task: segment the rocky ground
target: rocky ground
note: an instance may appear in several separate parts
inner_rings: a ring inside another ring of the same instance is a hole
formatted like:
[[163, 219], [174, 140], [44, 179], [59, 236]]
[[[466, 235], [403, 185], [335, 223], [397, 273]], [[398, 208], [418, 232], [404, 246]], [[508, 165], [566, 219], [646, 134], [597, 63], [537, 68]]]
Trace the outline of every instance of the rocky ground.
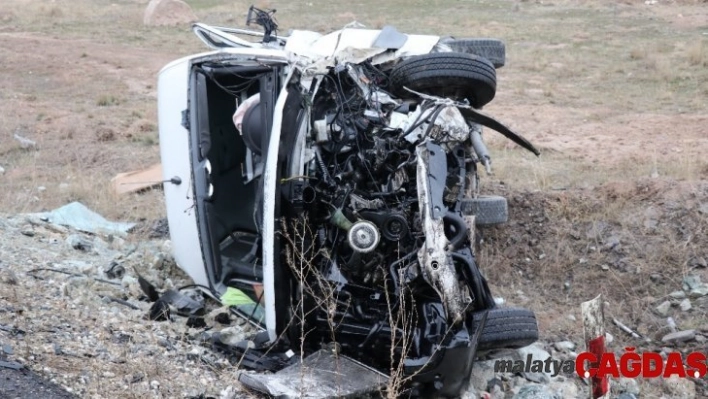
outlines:
[[[584, 350], [579, 303], [601, 293], [605, 297], [609, 348], [621, 355], [626, 346], [638, 347], [638, 352], [705, 351], [708, 334], [708, 279], [705, 261], [706, 196], [707, 184], [687, 186], [653, 179], [635, 187], [608, 187], [590, 192], [507, 192], [513, 217], [507, 226], [483, 231], [478, 253], [494, 293], [510, 305], [529, 307], [537, 312], [542, 340], [518, 351], [483, 354], [472, 375], [473, 387], [463, 397], [523, 398], [570, 398], [587, 396], [588, 386], [572, 372], [559, 374], [494, 372], [494, 361], [524, 359], [529, 352], [537, 359], [569, 360]], [[216, 302], [205, 299], [189, 288], [181, 291], [207, 303], [203, 327], [173, 313], [169, 321], [149, 320], [150, 306], [136, 278], [139, 272], [160, 291], [190, 285], [190, 281], [173, 263], [164, 225], [144, 222], [126, 237], [87, 234], [43, 221], [32, 215], [4, 215], [0, 221], [0, 299], [0, 338], [3, 362], [36, 371], [78, 397], [105, 397], [108, 392], [121, 392], [122, 397], [230, 398], [244, 395], [232, 359], [202, 343], [203, 334], [219, 331], [238, 340], [254, 331], [234, 316], [225, 321], [217, 316], [226, 312]], [[704, 397], [708, 392], [706, 379], [636, 380], [613, 381], [613, 392], [622, 399], [659, 397], [672, 398]], [[612, 197], [624, 197], [643, 217], [589, 222], [580, 218]], [[661, 245], [677, 246], [676, 259], [663, 260], [684, 265], [676, 271], [661, 263], [654, 265], [656, 253], [672, 253]], [[613, 324], [614, 318], [629, 328], [637, 338]], [[567, 249], [556, 248], [560, 239], [569, 245]]]
[[[621, 355], [627, 347], [634, 347], [639, 352], [658, 352], [665, 358], [669, 352], [707, 352], [708, 322], [708, 271], [706, 260], [708, 244], [708, 184], [704, 182], [680, 182], [657, 178], [648, 178], [635, 183], [606, 185], [585, 190], [562, 190], [553, 192], [520, 192], [497, 186], [494, 191], [505, 192], [510, 201], [511, 220], [506, 226], [482, 232], [484, 240], [479, 251], [480, 261], [494, 292], [513, 304], [534, 309], [538, 317], [542, 340], [537, 347], [544, 359], [546, 350], [555, 359], [570, 359], [585, 349], [580, 303], [602, 293], [605, 306], [606, 326], [609, 350]], [[612, 391], [621, 397], [666, 398], [704, 397], [708, 394], [706, 378], [685, 380], [641, 379], [616, 381]], [[557, 397], [584, 397], [587, 389], [576, 376], [550, 378], [550, 388]], [[489, 363], [479, 363], [475, 368], [485, 377], [475, 387], [484, 387], [494, 380]], [[501, 375], [501, 379], [508, 382], [504, 387], [518, 391], [520, 376]]]
[[[273, 2], [281, 27], [330, 31], [358, 19], [373, 28], [393, 23], [400, 31], [470, 37], [500, 37], [507, 43], [507, 65], [498, 71], [498, 96], [485, 110], [527, 137], [542, 150], [542, 158], [530, 158], [500, 137], [488, 135], [496, 176], [483, 176], [485, 191], [509, 197], [511, 219], [505, 226], [483, 231], [477, 253], [495, 295], [510, 305], [532, 308], [538, 316], [541, 342], [521, 352], [489, 354], [494, 359], [514, 359], [529, 351], [565, 360], [584, 350], [580, 303], [603, 294], [610, 350], [620, 353], [628, 346], [642, 352], [707, 351], [708, 317], [708, 164], [705, 155], [708, 144], [708, 27], [704, 0], [641, 1], [515, 0], [450, 2], [361, 0], [354, 8], [334, 2]], [[98, 1], [94, 0], [3, 0], [0, 9], [0, 269], [0, 399], [33, 397], [224, 398], [247, 396], [237, 382], [232, 360], [200, 343], [201, 333], [219, 331], [236, 340], [251, 332], [240, 320], [217, 317], [225, 311], [207, 299], [206, 327], [187, 327], [187, 318], [172, 313], [172, 321], [148, 320], [150, 305], [138, 285], [136, 270], [162, 290], [191, 283], [170, 260], [168, 238], [149, 223], [123, 238], [86, 234], [26, 217], [26, 213], [50, 210], [77, 200], [108, 218], [134, 222], [164, 218], [164, 203], [160, 190], [120, 197], [113, 194], [109, 180], [117, 173], [140, 169], [159, 162], [155, 91], [156, 75], [166, 62], [204, 49], [186, 26], [152, 28], [143, 24], [147, 0]], [[576, 377], [493, 372], [493, 360], [482, 358], [473, 371], [474, 387], [464, 397], [546, 398], [587, 397], [588, 386]], [[614, 398], [708, 398], [706, 378], [679, 380], [625, 380], [613, 382]], [[220, 26], [242, 26], [250, 1], [188, 1], [200, 21]], [[17, 135], [36, 144], [27, 146]]]
[[[120, 391], [120, 397], [131, 398], [161, 397], [191, 398], [206, 394], [231, 398], [236, 386], [236, 368], [231, 366], [228, 357], [214, 353], [199, 343], [200, 332], [219, 330], [241, 337], [253, 331], [240, 320], [217, 315], [228, 313], [214, 302], [207, 301], [206, 328], [187, 327], [187, 319], [173, 314], [170, 321], [152, 321], [147, 318], [151, 304], [146, 301], [136, 278], [136, 270], [161, 291], [190, 284], [190, 280], [180, 272], [170, 258], [168, 241], [163, 238], [143, 239], [111, 237], [86, 234], [22, 216], [0, 218], [0, 273], [2, 277], [0, 288], [0, 336], [4, 360], [36, 371], [62, 387], [81, 398], [104, 398]], [[0, 391], [10, 394], [9, 386], [0, 379]], [[18, 391], [15, 397], [28, 397], [26, 391]]]

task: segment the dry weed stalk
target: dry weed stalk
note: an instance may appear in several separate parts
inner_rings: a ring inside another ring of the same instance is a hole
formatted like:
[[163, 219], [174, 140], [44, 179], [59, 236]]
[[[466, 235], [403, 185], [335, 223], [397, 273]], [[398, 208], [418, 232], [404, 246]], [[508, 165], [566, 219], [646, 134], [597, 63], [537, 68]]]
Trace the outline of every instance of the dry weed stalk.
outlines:
[[[337, 353], [336, 338], [337, 323], [334, 318], [336, 312], [337, 294], [331, 282], [320, 272], [315, 263], [318, 256], [330, 257], [326, 250], [315, 251], [315, 243], [309, 238], [313, 236], [307, 217], [291, 220], [289, 224], [283, 220], [281, 234], [286, 241], [285, 252], [287, 262], [299, 285], [299, 296], [298, 301], [294, 306], [293, 314], [299, 326], [300, 354], [300, 361], [303, 362], [305, 356], [306, 338], [309, 332], [306, 328], [306, 317], [320, 309], [326, 315], [331, 335], [331, 340], [334, 345], [332, 349]], [[311, 309], [305, 309], [305, 295], [315, 302]], [[342, 377], [338, 365], [335, 374], [338, 378]], [[302, 367], [301, 376], [302, 383], [306, 370]], [[302, 390], [306, 384], [301, 383]], [[301, 392], [302, 396], [306, 392]]]
[[[298, 283], [299, 297], [293, 308], [291, 323], [299, 323], [300, 361], [304, 361], [307, 336], [313, 329], [306, 326], [308, 316], [316, 312], [326, 315], [331, 341], [331, 350], [338, 355], [337, 331], [341, 322], [336, 320], [339, 293], [334, 282], [330, 281], [317, 266], [316, 260], [320, 257], [330, 259], [330, 252], [324, 248], [316, 249], [309, 221], [306, 216], [282, 222], [281, 236], [285, 239], [285, 254], [289, 267]], [[413, 344], [414, 328], [417, 323], [417, 315], [411, 294], [404, 288], [397, 294], [390, 292], [387, 278], [385, 276], [384, 288], [390, 328], [390, 374], [388, 382], [382, 395], [390, 399], [399, 398], [404, 391], [407, 383], [424, 370], [425, 365], [411, 375], [406, 375], [404, 361], [410, 353]], [[384, 276], [389, 272], [380, 266], [378, 272]], [[443, 337], [447, 337], [453, 328], [449, 325]], [[335, 375], [339, 378], [344, 377], [337, 368]], [[302, 368], [301, 381], [304, 380], [306, 370]], [[429, 358], [434, 358], [437, 353], [437, 346]], [[313, 301], [306, 306], [305, 299]], [[348, 301], [345, 310], [351, 305]]]

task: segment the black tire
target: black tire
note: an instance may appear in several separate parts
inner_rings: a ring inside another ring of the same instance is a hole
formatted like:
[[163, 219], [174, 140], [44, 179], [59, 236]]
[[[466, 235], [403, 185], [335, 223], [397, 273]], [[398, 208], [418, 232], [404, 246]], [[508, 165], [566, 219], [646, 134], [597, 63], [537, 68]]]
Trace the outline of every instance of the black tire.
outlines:
[[411, 57], [401, 62], [392, 69], [390, 77], [394, 93], [404, 99], [418, 97], [403, 88], [404, 87], [427, 94], [449, 98], [459, 101], [467, 99], [473, 107], [480, 108], [488, 103], [494, 98], [496, 91], [496, 72], [492, 63], [484, 58], [473, 55], [452, 52], [435, 53]]
[[464, 38], [458, 39], [452, 38], [448, 38], [440, 41], [443, 44], [449, 46], [452, 51], [462, 53], [473, 54], [487, 59], [493, 64], [495, 68], [502, 68], [505, 64], [505, 54], [506, 54], [504, 42], [498, 39], [480, 38]]
[[[539, 336], [538, 327], [535, 315], [531, 310], [520, 308], [494, 308], [489, 310], [485, 324], [480, 336], [477, 350], [484, 351], [499, 349], [511, 349], [520, 348], [531, 344], [537, 341]], [[475, 328], [481, 319], [483, 313], [481, 312], [474, 315]]]
[[461, 210], [464, 215], [475, 215], [475, 224], [478, 226], [492, 226], [506, 223], [508, 220], [508, 206], [506, 198], [499, 196], [480, 196], [476, 198], [463, 200], [461, 204]]

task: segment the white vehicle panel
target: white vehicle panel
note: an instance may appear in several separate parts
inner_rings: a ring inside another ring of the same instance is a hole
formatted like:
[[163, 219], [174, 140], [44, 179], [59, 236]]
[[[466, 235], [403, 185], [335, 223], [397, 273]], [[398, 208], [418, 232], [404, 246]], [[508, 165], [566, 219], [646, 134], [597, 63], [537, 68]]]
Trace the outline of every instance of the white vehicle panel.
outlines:
[[209, 286], [202, 252], [199, 246], [199, 237], [194, 198], [190, 157], [189, 132], [182, 125], [182, 111], [187, 109], [190, 58], [184, 58], [166, 66], [160, 73], [158, 80], [158, 117], [161, 160], [164, 180], [168, 180], [176, 176], [181, 179], [181, 184], [177, 185], [168, 182], [163, 184], [166, 201], [168, 223], [175, 261], [196, 283]]
[[[288, 40], [284, 50], [298, 55], [307, 57], [315, 61], [330, 57], [339, 58], [340, 54], [347, 49], [374, 50], [373, 45], [381, 30], [346, 28], [323, 36], [311, 31], [294, 31]], [[406, 35], [408, 38], [402, 47], [395, 52], [395, 57], [424, 54], [429, 53], [440, 40], [440, 36], [428, 35]], [[377, 49], [380, 54], [388, 49]]]
[[196, 213], [195, 196], [192, 181], [192, 171], [190, 151], [190, 133], [182, 124], [182, 112], [188, 108], [190, 71], [193, 63], [211, 61], [236, 62], [255, 59], [264, 62], [272, 62], [285, 63], [287, 59], [285, 51], [274, 49], [240, 48], [230, 48], [219, 51], [208, 52], [185, 57], [171, 62], [160, 71], [158, 78], [158, 116], [161, 160], [164, 181], [176, 176], [181, 179], [181, 184], [164, 183], [168, 222], [175, 260], [178, 266], [182, 269], [199, 285], [211, 286], [205, 267], [205, 261], [200, 243], [199, 230]]
[[264, 174], [263, 213], [263, 229], [262, 233], [263, 245], [263, 274], [264, 296], [266, 319], [266, 328], [270, 339], [273, 343], [277, 339], [276, 328], [275, 301], [275, 280], [273, 267], [275, 263], [274, 243], [275, 231], [275, 198], [278, 156], [279, 151], [283, 109], [288, 96], [287, 91], [287, 85], [292, 75], [292, 69], [284, 82], [274, 109], [273, 120]]

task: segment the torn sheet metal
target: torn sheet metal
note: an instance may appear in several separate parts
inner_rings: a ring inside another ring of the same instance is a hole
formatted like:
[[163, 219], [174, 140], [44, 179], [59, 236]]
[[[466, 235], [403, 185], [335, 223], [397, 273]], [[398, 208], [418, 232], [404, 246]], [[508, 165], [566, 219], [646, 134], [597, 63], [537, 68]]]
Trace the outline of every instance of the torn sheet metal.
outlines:
[[336, 60], [340, 63], [359, 63], [366, 59], [371, 58], [374, 65], [391, 61], [405, 56], [429, 53], [440, 40], [440, 36], [426, 35], [401, 35], [407, 38], [396, 51], [383, 47], [376, 47], [374, 44], [381, 34], [381, 30], [345, 28], [325, 35], [320, 35], [314, 32], [295, 30], [288, 38], [284, 51], [309, 59], [318, 66], [314, 69], [318, 70], [325, 66], [333, 66]]
[[292, 54], [307, 56], [312, 53], [311, 44], [323, 36], [322, 34], [313, 31], [301, 30], [293, 30], [289, 36], [284, 48], [284, 50]]
[[433, 121], [434, 128], [431, 129], [430, 136], [434, 141], [442, 144], [448, 151], [458, 144], [466, 140], [469, 136], [469, 127], [467, 123], [457, 107], [453, 106], [446, 106]]
[[330, 350], [322, 349], [308, 356], [300, 363], [285, 368], [274, 374], [259, 374], [242, 372], [239, 376], [239, 381], [251, 389], [280, 398], [353, 398], [378, 391], [384, 387], [388, 380], [387, 376], [371, 369], [347, 357], [341, 355], [337, 356]]
[[176, 290], [171, 289], [164, 292], [160, 299], [165, 302], [174, 307], [180, 315], [184, 316], [203, 315], [205, 312], [204, 303], [195, 299]]
[[115, 222], [109, 221], [97, 213], [91, 210], [84, 205], [78, 202], [73, 202], [49, 212], [31, 214], [25, 215], [31, 218], [35, 217], [41, 220], [52, 224], [66, 226], [74, 229], [80, 231], [93, 234], [110, 234], [124, 236], [131, 229], [135, 226], [135, 223]]
[[444, 230], [442, 197], [447, 173], [447, 166], [446, 159], [441, 147], [428, 141], [417, 147], [418, 162], [417, 171], [417, 184], [419, 201], [425, 234], [425, 242], [418, 252], [418, 260], [424, 277], [439, 295], [444, 304], [449, 322], [456, 323], [463, 320], [464, 305], [454, 265], [448, 251], [450, 243], [446, 237]]
[[462, 104], [450, 99], [439, 97], [418, 92], [404, 87], [408, 91], [417, 95], [426, 100], [432, 100], [435, 104], [450, 105], [457, 107], [465, 119], [470, 123], [476, 123], [492, 129], [498, 132], [523, 148], [539, 156], [541, 152], [532, 145], [527, 139], [516, 133], [500, 122], [490, 116], [484, 114], [468, 105]]
[[313, 55], [313, 61], [303, 63], [303, 70], [306, 77], [327, 73], [328, 68], [340, 63], [344, 63], [357, 64], [388, 51], [387, 49], [377, 48], [368, 48], [346, 47], [341, 49], [340, 49], [330, 57], [322, 57], [318, 55]]
[[408, 36], [399, 32], [393, 26], [387, 25], [382, 28], [380, 33], [374, 42], [373, 47], [381, 48], [394, 49], [399, 49], [403, 47], [407, 40]]
[[[404, 119], [397, 115], [393, 116], [397, 112], [392, 112], [390, 127], [393, 128], [397, 128], [406, 131], [417, 122], [422, 120], [423, 121], [428, 120], [435, 110], [434, 106], [424, 110], [420, 107], [417, 107], [415, 111], [409, 113], [406, 117], [408, 119]], [[427, 130], [428, 123], [422, 123], [403, 138], [410, 143], [415, 143], [420, 141], [423, 139], [426, 128]]]
[[213, 49], [218, 50], [226, 48], [249, 48], [256, 47], [256, 44], [240, 38], [217, 27], [213, 27], [202, 23], [195, 23], [192, 27], [192, 29], [195, 34], [200, 40]]
[[420, 142], [423, 138], [428, 138], [437, 143], [440, 143], [445, 149], [447, 153], [458, 144], [466, 140], [469, 136], [470, 129], [466, 121], [459, 110], [456, 106], [449, 105], [444, 107], [437, 113], [435, 106], [425, 110], [417, 109], [408, 115], [407, 119], [404, 119], [392, 112], [391, 122], [391, 127], [398, 127], [405, 131], [410, 126], [414, 125], [417, 121], [430, 119], [432, 115], [437, 114], [432, 121], [433, 127], [427, 122], [423, 123], [404, 137], [404, 139], [411, 143]]

